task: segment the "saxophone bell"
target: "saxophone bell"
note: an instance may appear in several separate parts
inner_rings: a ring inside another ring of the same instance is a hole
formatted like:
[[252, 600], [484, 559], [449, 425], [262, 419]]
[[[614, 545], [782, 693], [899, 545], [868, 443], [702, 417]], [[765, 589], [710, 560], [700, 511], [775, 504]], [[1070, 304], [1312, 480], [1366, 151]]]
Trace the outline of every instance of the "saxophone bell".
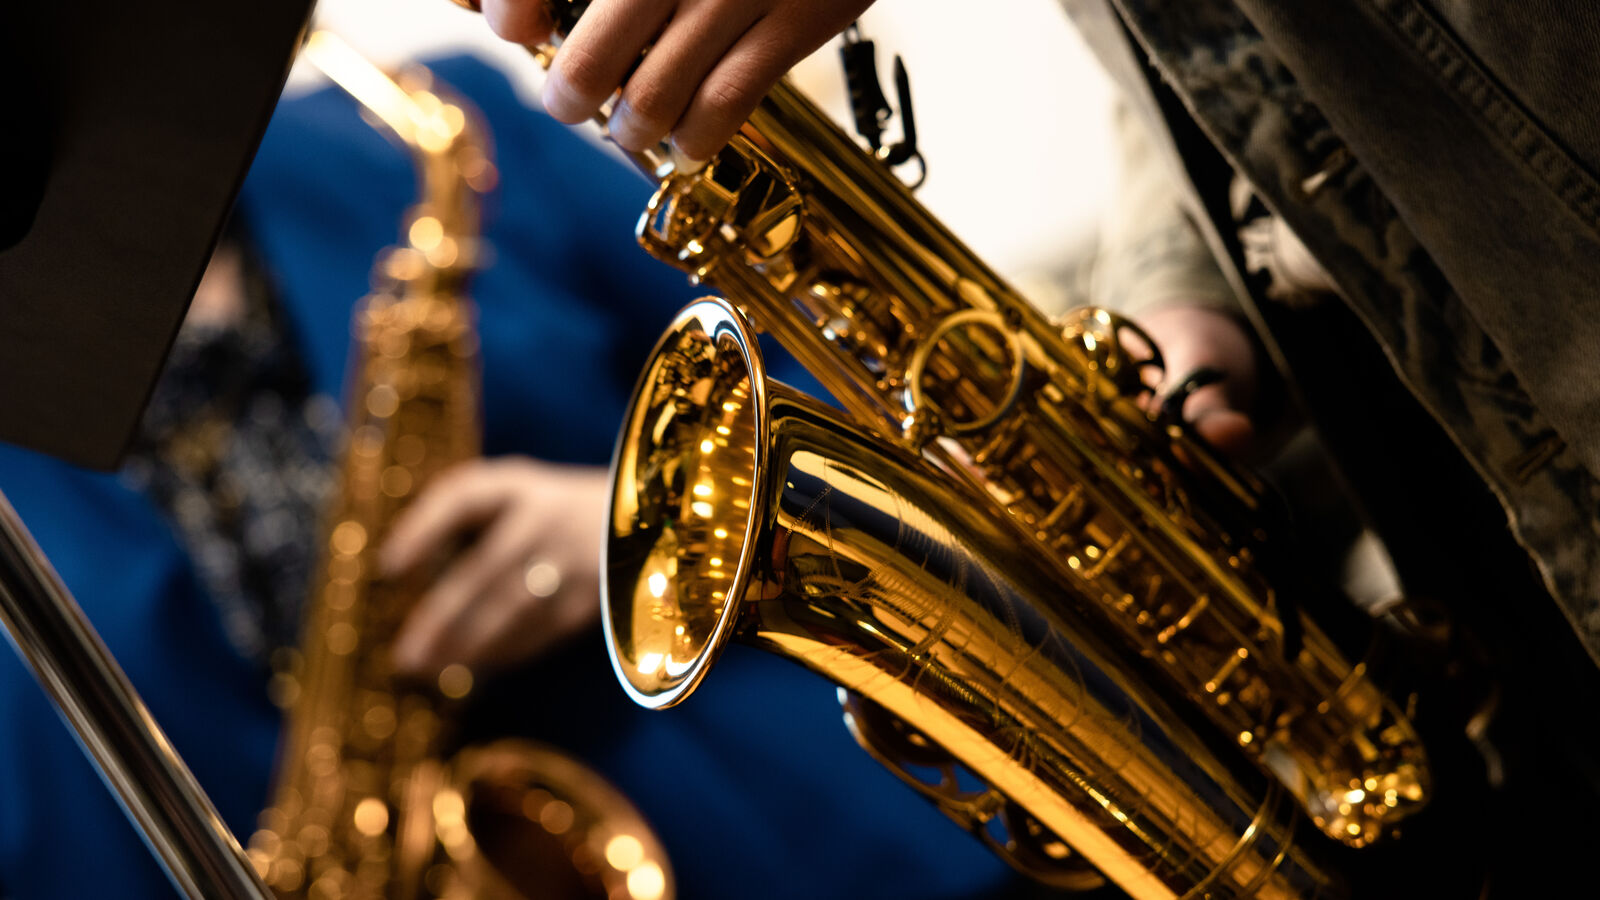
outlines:
[[1013, 830], [992, 843], [1028, 873], [1063, 886], [1091, 886], [1103, 875], [1137, 898], [1315, 897], [1334, 890], [1335, 879], [1295, 840], [1303, 822], [1286, 790], [1247, 765], [1150, 689], [1141, 665], [1098, 637], [1082, 612], [1063, 602], [1054, 572], [985, 513], [966, 490], [922, 459], [889, 446], [818, 402], [766, 378], [751, 329], [740, 312], [724, 301], [709, 298], [687, 306], [664, 336], [639, 383], [614, 461], [611, 523], [605, 552], [602, 617], [614, 670], [630, 695], [645, 707], [671, 707], [693, 692], [730, 641], [739, 640], [798, 661], [864, 699], [846, 704], [855, 730], [869, 750], [904, 775], [914, 766], [963, 767], [985, 783], [979, 792], [918, 780], [940, 807], [974, 831]]

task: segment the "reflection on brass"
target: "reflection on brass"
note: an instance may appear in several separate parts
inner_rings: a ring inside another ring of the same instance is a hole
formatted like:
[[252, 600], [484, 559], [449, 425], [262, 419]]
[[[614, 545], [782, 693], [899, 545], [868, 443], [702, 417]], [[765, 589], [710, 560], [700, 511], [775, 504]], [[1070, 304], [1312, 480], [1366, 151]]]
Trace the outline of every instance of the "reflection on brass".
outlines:
[[727, 641], [737, 639], [782, 654], [834, 680], [847, 691], [847, 722], [870, 751], [1025, 872], [1063, 887], [1093, 888], [1107, 877], [1135, 898], [1215, 897], [1297, 898], [1338, 895], [1336, 883], [1301, 845], [1312, 831], [1281, 784], [1246, 763], [1232, 743], [1152, 689], [1150, 661], [1125, 652], [1116, 638], [1097, 626], [1085, 579], [1066, 582], [968, 487], [818, 403], [764, 377], [757, 347], [742, 314], [721, 300], [703, 300], [682, 312], [656, 350], [637, 391], [615, 462], [603, 619], [616, 671], [633, 699], [648, 707], [670, 707], [696, 688]]
[[[666, 145], [630, 155], [659, 185], [638, 226], [643, 248], [731, 298], [737, 309], [696, 304], [682, 314], [646, 371], [617, 451], [603, 613], [615, 669], [632, 696], [646, 706], [670, 706], [692, 690], [723, 643], [736, 633], [820, 671], [851, 690], [845, 719], [865, 747], [1027, 872], [1068, 888], [1112, 881], [1135, 897], [1329, 896], [1343, 892], [1290, 841], [1303, 818], [1318, 840], [1359, 848], [1384, 839], [1428, 801], [1428, 757], [1407, 714], [1259, 569], [1272, 550], [1263, 486], [1207, 448], [1186, 425], [1147, 410], [1143, 372], [1161, 364], [1158, 348], [1133, 324], [1101, 309], [1080, 309], [1055, 322], [1044, 317], [935, 220], [889, 172], [786, 83], [778, 84], [727, 147], [705, 164], [680, 170]], [[776, 337], [846, 408], [851, 426], [761, 379], [742, 316]], [[578, 20], [587, 0], [549, 0], [559, 32]], [[961, 766], [987, 783], [974, 794], [951, 773]], [[529, 48], [547, 66], [556, 47]]]
[[[1223, 860], [1204, 848], [1235, 825], [1233, 813], [1281, 792], [1323, 839], [1358, 848], [1382, 840], [1428, 800], [1427, 755], [1400, 702], [1383, 692], [1260, 568], [1273, 549], [1262, 485], [1206, 447], [1188, 427], [1147, 409], [1143, 373], [1161, 362], [1157, 348], [1134, 325], [1104, 310], [1083, 309], [1051, 322], [1018, 295], [930, 215], [892, 175], [785, 82], [769, 93], [731, 144], [695, 171], [677, 170], [665, 149], [632, 155], [659, 183], [638, 228], [644, 248], [725, 295], [761, 329], [772, 334], [828, 388], [873, 443], [942, 485], [928, 509], [930, 557], [909, 557], [892, 541], [831, 574], [822, 562], [838, 549], [800, 557], [819, 571], [785, 572], [801, 530], [777, 525], [761, 486], [801, 466], [773, 444], [780, 434], [742, 435], [762, 386], [728, 384], [719, 404], [703, 406], [719, 375], [680, 379], [661, 366], [696, 372], [701, 364], [663, 344], [620, 447], [612, 530], [614, 556], [605, 608], [617, 671], [642, 703], [666, 706], [692, 688], [726, 631], [769, 636], [766, 615], [723, 613], [769, 601], [829, 576], [853, 591], [867, 577], [873, 614], [816, 645], [795, 639], [758, 638], [871, 698], [850, 710], [852, 726], [873, 754], [909, 775], [906, 753], [957, 760], [989, 780], [994, 797], [937, 801], [965, 822], [986, 817], [1036, 837], [1024, 867], [1055, 858], [1085, 859], [1136, 896], [1248, 896], [1252, 854], [1273, 842], [1247, 823], [1246, 848]], [[1059, 622], [1072, 619], [1073, 653], [1091, 653], [1156, 729], [1169, 728], [1217, 751], [1206, 767], [1239, 760], [1276, 787], [1244, 803], [1218, 771], [1118, 779], [1056, 746], [1055, 729], [1100, 747], [1084, 723], [1098, 721], [1081, 694], [1084, 681], [1062, 673], [1015, 680], [1050, 655], [1034, 652], [1025, 621]], [[981, 522], [1006, 552], [1005, 562], [979, 556], [972, 569], [1051, 588], [1019, 592], [1030, 604], [1000, 618], [1022, 642], [988, 647], [989, 665], [947, 673], [929, 655], [948, 636], [944, 621], [987, 635], [983, 598], [940, 587], [923, 634], [886, 628], [880, 619], [927, 593], [925, 563], [957, 552], [933, 535]], [[953, 698], [1003, 724], [979, 737], [912, 714]], [[1169, 862], [1186, 851], [1218, 864], [1215, 878]], [[1128, 810], [1183, 809], [1163, 831]], [[883, 520], [915, 531], [896, 488]], [[1035, 713], [995, 711], [1002, 686]], [[671, 434], [694, 403], [705, 417], [693, 433]], [[1079, 803], [1085, 796], [1121, 825], [1108, 831]], [[553, 2], [556, 22], [573, 22], [583, 2]], [[873, 675], [819, 659], [870, 657]], [[1033, 782], [991, 763], [1020, 757]], [[1285, 895], [1300, 895], [1306, 877], [1275, 880]], [[743, 571], [758, 558], [777, 581]], [[774, 458], [752, 471], [739, 454]], [[893, 480], [884, 471], [862, 465], [877, 484]], [[1176, 799], [1182, 781], [1199, 806]], [[1285, 856], [1287, 872], [1313, 873]]]
[[377, 288], [356, 313], [348, 444], [342, 467], [343, 486], [328, 526], [322, 580], [315, 586], [299, 657], [274, 682], [274, 696], [290, 707], [273, 805], [264, 812], [248, 851], [255, 868], [281, 898], [456, 898], [478, 900], [548, 900], [552, 898], [671, 899], [673, 876], [658, 839], [632, 805], [598, 775], [555, 749], [509, 739], [445, 754], [458, 704], [474, 688], [472, 671], [456, 664], [427, 682], [405, 682], [393, 670], [391, 651], [397, 631], [420, 593], [419, 583], [386, 581], [375, 574], [377, 548], [399, 512], [440, 469], [478, 454], [476, 333], [465, 287], [479, 256], [479, 202], [496, 178], [485, 135], [469, 110], [434, 87], [429, 73], [413, 69], [394, 81], [325, 32], [311, 36], [305, 54], [406, 143], [418, 165], [423, 199], [407, 213], [406, 244], [379, 257], [374, 277]]

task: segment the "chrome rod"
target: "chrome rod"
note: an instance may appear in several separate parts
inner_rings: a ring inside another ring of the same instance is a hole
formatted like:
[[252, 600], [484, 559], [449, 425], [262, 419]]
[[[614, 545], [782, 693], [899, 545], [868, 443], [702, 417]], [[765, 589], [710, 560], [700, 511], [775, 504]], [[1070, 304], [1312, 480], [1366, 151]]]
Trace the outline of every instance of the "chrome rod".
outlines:
[[194, 900], [272, 900], [240, 846], [127, 679], [5, 497], [0, 492], [0, 625], [180, 893]]

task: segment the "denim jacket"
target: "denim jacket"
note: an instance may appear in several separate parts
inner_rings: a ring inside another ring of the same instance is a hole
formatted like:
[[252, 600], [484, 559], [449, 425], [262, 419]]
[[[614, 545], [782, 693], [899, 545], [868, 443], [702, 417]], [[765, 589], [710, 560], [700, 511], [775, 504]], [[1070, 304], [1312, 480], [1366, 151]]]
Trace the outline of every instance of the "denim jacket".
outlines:
[[[1326, 271], [1332, 287], [1370, 332], [1397, 375], [1499, 501], [1510, 529], [1591, 658], [1600, 661], [1600, 328], [1600, 117], [1593, 99], [1600, 84], [1600, 6], [1551, 0], [1333, 0], [1317, 3], [1223, 0], [1062, 0], [1151, 127], [1166, 134], [1175, 112], [1151, 99], [1152, 80], [1178, 100], [1177, 118], [1187, 118]], [[1215, 209], [1190, 196], [1193, 218], [1239, 296], [1249, 295], [1248, 275], [1230, 264]], [[1193, 177], [1176, 139], [1164, 145], [1169, 170]]]

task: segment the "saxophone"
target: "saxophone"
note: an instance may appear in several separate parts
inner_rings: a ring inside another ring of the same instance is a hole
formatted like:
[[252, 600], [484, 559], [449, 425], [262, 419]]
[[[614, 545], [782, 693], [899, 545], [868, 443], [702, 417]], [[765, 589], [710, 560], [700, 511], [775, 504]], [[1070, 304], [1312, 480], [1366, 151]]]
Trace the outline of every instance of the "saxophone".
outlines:
[[[691, 694], [729, 640], [743, 640], [793, 659], [840, 684], [847, 724], [866, 750], [1026, 873], [1062, 887], [1093, 888], [1109, 880], [1135, 898], [1342, 896], [1347, 891], [1326, 857], [1385, 840], [1429, 799], [1430, 762], [1407, 710], [1330, 638], [1273, 563], [1270, 505], [1261, 482], [1217, 456], [1173, 413], [1147, 411], [1143, 371], [1161, 365], [1158, 347], [1133, 324], [1103, 309], [1079, 309], [1055, 321], [1042, 316], [927, 212], [889, 169], [890, 153], [864, 150], [787, 83], [777, 85], [726, 148], [691, 172], [663, 149], [634, 155], [659, 186], [639, 222], [640, 245], [730, 299], [700, 301], [682, 312], [647, 363], [616, 450], [602, 612], [614, 668], [625, 690], [642, 705], [667, 708]], [[845, 417], [764, 377], [753, 329], [771, 332], [843, 404]], [[576, 21], [584, 2], [552, 3], [558, 33]], [[534, 48], [546, 63], [558, 48]]]
[[407, 145], [417, 163], [422, 199], [406, 216], [406, 245], [380, 256], [374, 276], [376, 288], [356, 312], [349, 429], [319, 584], [313, 596], [296, 672], [275, 678], [274, 695], [290, 709], [272, 806], [263, 813], [248, 854], [264, 880], [283, 898], [619, 898], [658, 900], [674, 896], [672, 875], [659, 841], [630, 802], [596, 773], [553, 748], [510, 738], [443, 756], [458, 703], [471, 691], [472, 674], [461, 666], [447, 667], [434, 685], [402, 682], [393, 672], [389, 654], [394, 636], [419, 591], [417, 584], [387, 582], [373, 575], [375, 549], [404, 503], [444, 467], [478, 454], [476, 334], [465, 286], [478, 257], [479, 204], [496, 179], [485, 133], [468, 107], [444, 96], [425, 70], [413, 69], [395, 81], [326, 31], [312, 34], [303, 53]]

